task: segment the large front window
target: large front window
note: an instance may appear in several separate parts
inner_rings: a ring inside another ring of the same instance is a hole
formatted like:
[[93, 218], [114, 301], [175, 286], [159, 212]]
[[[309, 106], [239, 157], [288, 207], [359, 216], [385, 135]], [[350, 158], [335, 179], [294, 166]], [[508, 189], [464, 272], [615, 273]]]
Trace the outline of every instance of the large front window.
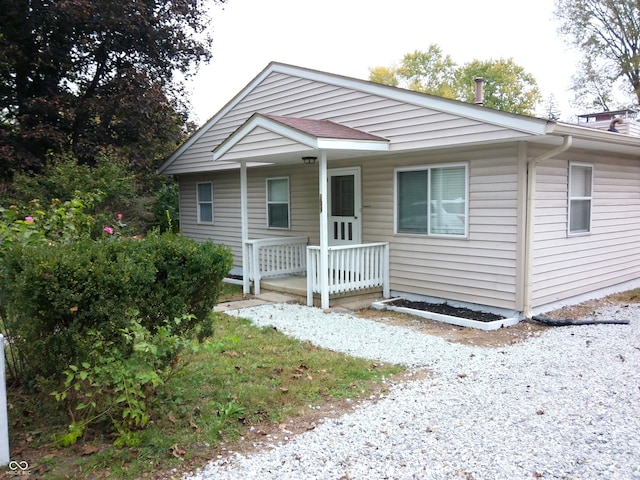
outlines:
[[396, 232], [401, 233], [406, 233], [432, 235], [439, 235], [466, 236], [467, 228], [467, 165], [458, 164], [447, 166], [413, 167], [396, 170]]
[[290, 224], [289, 219], [289, 178], [271, 178], [267, 180], [267, 207], [268, 227], [275, 228], [289, 228]]
[[569, 234], [574, 234], [589, 233], [591, 229], [592, 180], [593, 172], [593, 167], [589, 165], [571, 164], [569, 175]]

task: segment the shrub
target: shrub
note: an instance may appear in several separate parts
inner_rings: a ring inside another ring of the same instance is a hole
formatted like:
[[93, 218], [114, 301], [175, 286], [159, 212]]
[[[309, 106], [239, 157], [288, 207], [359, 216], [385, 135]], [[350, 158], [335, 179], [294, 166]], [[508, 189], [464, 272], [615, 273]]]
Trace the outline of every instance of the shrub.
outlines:
[[[54, 436], [54, 442], [64, 446], [74, 444], [90, 423], [104, 423], [117, 435], [116, 446], [135, 446], [139, 440], [137, 432], [148, 424], [152, 411], [152, 400], [177, 370], [180, 353], [186, 350], [194, 350], [198, 347], [191, 341], [175, 333], [189, 316], [167, 321], [152, 334], [140, 324], [135, 314], [131, 314], [128, 327], [120, 330], [118, 339], [105, 338], [100, 332], [93, 330], [86, 332], [92, 344], [86, 355], [86, 360], [78, 365], [69, 365], [65, 372], [64, 390], [52, 392], [57, 401], [67, 403], [71, 418], [68, 434]], [[121, 343], [131, 351], [122, 352]]]
[[[177, 219], [178, 199], [175, 181], [155, 175], [143, 175], [132, 170], [129, 161], [118, 152], [106, 150], [95, 157], [94, 165], [80, 164], [76, 158], [71, 155], [54, 155], [49, 159], [43, 172], [39, 174], [27, 173], [16, 173], [10, 194], [11, 202], [25, 211], [23, 215], [30, 215], [29, 204], [33, 199], [38, 199], [44, 206], [56, 201], [64, 203], [80, 196], [100, 192], [100, 196], [86, 211], [95, 217], [97, 227], [120, 212], [127, 212], [127, 221], [129, 228], [137, 233], [147, 231], [159, 226], [163, 229], [168, 228], [167, 217], [168, 211], [172, 219]], [[92, 233], [100, 234], [100, 227]]]
[[121, 338], [120, 332], [129, 326], [130, 314], [136, 310], [140, 325], [153, 334], [168, 321], [189, 316], [176, 327], [175, 333], [187, 337], [195, 336], [202, 338], [212, 332], [210, 313], [216, 303], [222, 280], [231, 268], [232, 258], [229, 249], [208, 242], [202, 243], [174, 234], [152, 234], [142, 240], [125, 238], [115, 239], [105, 232], [104, 238], [97, 241], [85, 239], [59, 244], [16, 245], [5, 252], [5, 271], [6, 319], [14, 344], [27, 366], [29, 374], [61, 379], [62, 371], [69, 365], [84, 362], [92, 346], [91, 331], [115, 341], [125, 357], [133, 352]]

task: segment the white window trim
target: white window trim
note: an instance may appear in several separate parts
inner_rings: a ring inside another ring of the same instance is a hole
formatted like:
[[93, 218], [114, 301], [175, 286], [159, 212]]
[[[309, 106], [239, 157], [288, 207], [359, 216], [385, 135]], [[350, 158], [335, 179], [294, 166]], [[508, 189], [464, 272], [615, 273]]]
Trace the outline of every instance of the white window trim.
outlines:
[[[214, 206], [214, 191], [213, 182], [210, 181], [206, 182], [196, 182], [196, 199], [197, 209], [196, 216], [197, 224], [211, 225], [215, 223]], [[211, 204], [211, 213], [212, 219], [210, 222], [201, 220], [201, 204]], [[200, 199], [199, 185], [204, 185], [206, 184], [210, 185], [211, 189], [211, 198], [206, 200]]]
[[[594, 174], [595, 170], [593, 164], [574, 162], [570, 162], [569, 165], [568, 175], [567, 208], [567, 236], [579, 236], [590, 235], [592, 231], [593, 194], [593, 190]], [[589, 228], [587, 231], [573, 232], [571, 230], [571, 216], [572, 212], [571, 205], [571, 200], [589, 200], [590, 204], [589, 213]], [[571, 174], [573, 166], [578, 167], [588, 167], [591, 171], [591, 175], [590, 196], [586, 197], [572, 197], [571, 193], [572, 189], [572, 176]]]
[[[394, 235], [402, 235], [422, 237], [442, 237], [454, 239], [464, 240], [468, 239], [469, 231], [469, 162], [458, 162], [456, 163], [425, 164], [399, 167], [394, 169], [394, 203], [393, 207], [394, 217]], [[465, 211], [464, 234], [465, 235], [424, 233], [420, 233], [398, 232], [398, 172], [424, 170], [428, 170], [428, 182], [431, 182], [431, 169], [454, 167], [459, 167], [461, 166], [465, 168]]]
[[[287, 176], [282, 176], [280, 177], [269, 177], [265, 179], [265, 216], [266, 226], [268, 229], [283, 230], [291, 230], [291, 215], [290, 182], [290, 178]], [[270, 221], [269, 214], [269, 205], [272, 203], [276, 204], [280, 204], [283, 202], [269, 202], [269, 182], [277, 180], [287, 180], [287, 197], [286, 201], [287, 205], [288, 227], [277, 227], [269, 225]]]

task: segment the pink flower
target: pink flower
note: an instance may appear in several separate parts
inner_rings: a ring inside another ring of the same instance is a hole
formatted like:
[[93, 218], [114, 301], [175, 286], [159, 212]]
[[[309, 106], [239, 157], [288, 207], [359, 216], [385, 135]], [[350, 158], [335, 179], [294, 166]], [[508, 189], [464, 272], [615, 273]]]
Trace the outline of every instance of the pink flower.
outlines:
[[29, 223], [33, 223], [34, 222], [34, 218], [30, 216], [28, 216], [24, 218], [25, 222]]
[[103, 231], [110, 235], [112, 235], [114, 232], [113, 228], [107, 226], [103, 228]]
[[122, 220], [123, 215], [122, 213], [118, 213], [117, 216], [117, 218], [119, 221]]

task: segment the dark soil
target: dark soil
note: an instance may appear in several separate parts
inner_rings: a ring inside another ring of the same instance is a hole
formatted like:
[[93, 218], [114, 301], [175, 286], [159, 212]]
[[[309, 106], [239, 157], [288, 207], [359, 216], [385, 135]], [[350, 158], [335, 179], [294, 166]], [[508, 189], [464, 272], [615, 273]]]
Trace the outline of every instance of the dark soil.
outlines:
[[505, 317], [487, 312], [477, 311], [466, 308], [454, 307], [445, 303], [432, 303], [404, 300], [406, 299], [400, 299], [389, 303], [390, 305], [435, 313], [477, 321], [484, 322], [491, 322], [504, 319]]

